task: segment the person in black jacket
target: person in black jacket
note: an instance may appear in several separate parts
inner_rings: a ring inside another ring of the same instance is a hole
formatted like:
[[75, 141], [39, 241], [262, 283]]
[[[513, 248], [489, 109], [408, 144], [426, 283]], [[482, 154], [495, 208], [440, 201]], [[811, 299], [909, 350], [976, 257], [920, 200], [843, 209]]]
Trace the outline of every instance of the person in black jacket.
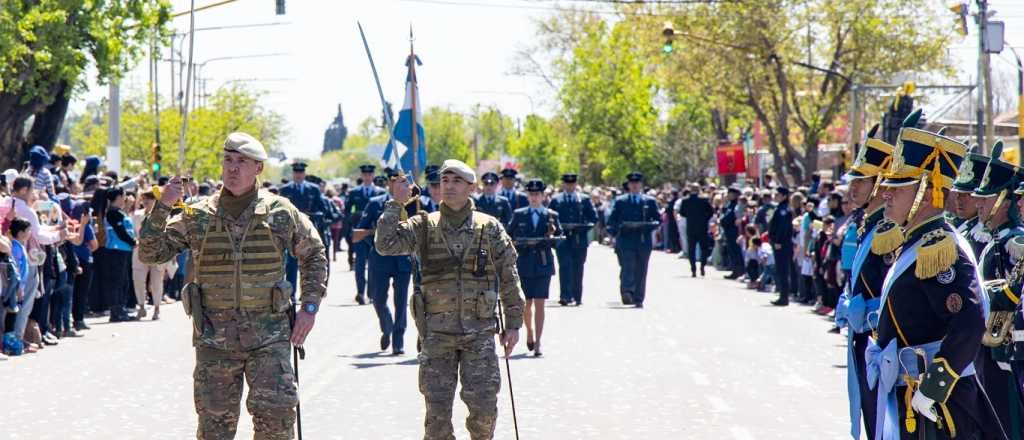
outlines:
[[708, 223], [715, 212], [709, 201], [700, 195], [700, 187], [694, 184], [691, 187], [689, 196], [680, 202], [679, 214], [686, 219], [687, 254], [690, 264], [692, 276], [696, 277], [696, 263], [699, 257], [701, 277], [705, 275], [705, 268], [712, 246], [708, 230]]
[[775, 276], [780, 297], [770, 304], [777, 306], [785, 306], [789, 305], [790, 275], [793, 259], [793, 213], [788, 200], [790, 192], [788, 188], [781, 186], [776, 188], [776, 199], [777, 207], [769, 222], [768, 228], [769, 240], [772, 245], [775, 264]]
[[737, 221], [740, 214], [736, 212], [739, 204], [740, 189], [735, 186], [730, 186], [727, 191], [727, 204], [722, 209], [719, 220], [720, 227], [725, 244], [727, 266], [732, 272], [725, 278], [730, 279], [735, 279], [741, 277], [744, 269], [743, 262], [742, 249], [737, 241], [739, 237], [739, 229], [737, 225]]

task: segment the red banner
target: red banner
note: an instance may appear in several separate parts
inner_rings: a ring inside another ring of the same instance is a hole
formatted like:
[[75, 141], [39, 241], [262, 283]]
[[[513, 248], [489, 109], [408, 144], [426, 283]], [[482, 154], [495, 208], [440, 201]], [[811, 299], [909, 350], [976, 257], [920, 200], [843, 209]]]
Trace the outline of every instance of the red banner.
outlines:
[[730, 144], [725, 143], [717, 145], [716, 154], [718, 174], [722, 175], [742, 173], [746, 171], [746, 166], [743, 145], [739, 143], [735, 144]]

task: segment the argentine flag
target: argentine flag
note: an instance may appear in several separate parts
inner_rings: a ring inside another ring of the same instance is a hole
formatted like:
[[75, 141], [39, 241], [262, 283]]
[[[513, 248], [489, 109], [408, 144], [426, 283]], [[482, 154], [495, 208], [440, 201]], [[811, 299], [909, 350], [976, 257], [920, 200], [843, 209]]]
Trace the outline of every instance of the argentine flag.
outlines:
[[[383, 159], [386, 164], [411, 173], [414, 169], [414, 158], [413, 131], [415, 125], [417, 160], [415, 170], [421, 172], [426, 167], [427, 157], [425, 135], [422, 123], [421, 113], [422, 104], [419, 97], [415, 67], [422, 64], [417, 56], [411, 55], [406, 62], [408, 69], [405, 100], [397, 122], [394, 128], [392, 137], [383, 154]], [[396, 166], [399, 159], [400, 167]]]

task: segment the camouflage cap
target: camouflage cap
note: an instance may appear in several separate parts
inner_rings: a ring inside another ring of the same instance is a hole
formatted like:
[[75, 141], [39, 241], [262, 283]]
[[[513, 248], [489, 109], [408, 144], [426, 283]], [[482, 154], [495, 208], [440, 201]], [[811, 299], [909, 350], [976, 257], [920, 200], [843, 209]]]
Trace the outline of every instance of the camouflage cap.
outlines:
[[249, 158], [262, 162], [266, 161], [268, 158], [265, 148], [260, 142], [251, 135], [241, 132], [235, 132], [228, 135], [223, 147], [224, 152], [237, 152]]

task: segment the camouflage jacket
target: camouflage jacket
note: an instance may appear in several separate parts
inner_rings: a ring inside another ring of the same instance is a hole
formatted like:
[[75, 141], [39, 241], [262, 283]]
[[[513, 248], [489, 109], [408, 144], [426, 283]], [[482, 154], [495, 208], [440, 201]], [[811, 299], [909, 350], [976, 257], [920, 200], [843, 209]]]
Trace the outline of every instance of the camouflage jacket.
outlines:
[[[301, 274], [301, 302], [319, 304], [326, 294], [327, 264], [323, 243], [308, 217], [301, 213], [286, 199], [261, 190], [253, 204], [236, 219], [228, 218], [226, 214], [219, 214], [231, 233], [237, 240], [251, 220], [266, 222], [279, 249], [288, 250], [298, 261], [298, 267]], [[171, 260], [183, 251], [200, 249], [210, 225], [218, 214], [219, 193], [189, 205], [193, 212], [171, 215], [171, 208], [159, 202], [145, 219], [140, 229], [138, 253], [140, 261], [146, 264], [157, 264]], [[279, 313], [239, 310], [213, 310], [204, 312], [203, 321], [202, 334], [196, 336], [196, 345], [226, 350], [251, 349], [287, 340], [290, 332], [287, 316]]]
[[[440, 219], [440, 212], [431, 213], [425, 229], [422, 216], [414, 216], [404, 221], [400, 220], [401, 206], [393, 199], [387, 205], [377, 224], [374, 243], [380, 255], [416, 255], [420, 261], [436, 261], [451, 254], [454, 264], [441, 269], [433, 268], [434, 275], [429, 276], [425, 267], [422, 289], [426, 306], [426, 327], [429, 331], [454, 334], [467, 334], [495, 330], [495, 320], [483, 310], [481, 290], [488, 290], [494, 286], [493, 278], [482, 282], [466, 270], [473, 250], [482, 249], [489, 255], [487, 277], [495, 275], [497, 279], [497, 294], [501, 299], [505, 320], [505, 330], [517, 330], [522, 326], [524, 301], [521, 294], [516, 266], [517, 254], [511, 240], [498, 220], [491, 216], [477, 212], [469, 216], [462, 224], [455, 227]], [[466, 263], [460, 267], [458, 259], [453, 256], [461, 252]], [[439, 240], [432, 240], [429, 236], [443, 237]], [[420, 255], [425, 250], [432, 255]]]

